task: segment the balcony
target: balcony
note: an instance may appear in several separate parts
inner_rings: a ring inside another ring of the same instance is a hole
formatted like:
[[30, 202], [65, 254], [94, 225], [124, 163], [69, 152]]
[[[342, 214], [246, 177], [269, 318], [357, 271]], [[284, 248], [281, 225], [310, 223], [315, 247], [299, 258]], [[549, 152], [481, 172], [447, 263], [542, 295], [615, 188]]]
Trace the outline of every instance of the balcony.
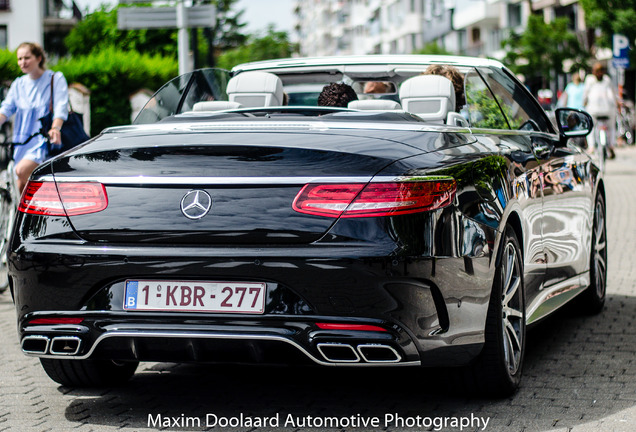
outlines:
[[462, 29], [484, 24], [491, 24], [495, 25], [499, 22], [500, 6], [498, 3], [493, 3], [486, 1], [462, 0], [457, 0], [453, 18], [453, 28], [458, 29]]

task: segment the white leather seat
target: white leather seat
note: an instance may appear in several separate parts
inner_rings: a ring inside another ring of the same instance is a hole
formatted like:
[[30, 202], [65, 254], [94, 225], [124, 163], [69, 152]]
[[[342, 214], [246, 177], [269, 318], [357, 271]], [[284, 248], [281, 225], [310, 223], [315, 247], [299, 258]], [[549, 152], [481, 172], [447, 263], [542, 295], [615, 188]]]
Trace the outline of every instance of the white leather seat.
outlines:
[[455, 91], [452, 83], [448, 78], [438, 75], [419, 75], [406, 80], [401, 84], [399, 92], [402, 107], [407, 111], [417, 115], [423, 119], [439, 123], [445, 123], [449, 112], [454, 112], [455, 108]]
[[348, 107], [350, 109], [363, 110], [386, 111], [398, 110], [402, 110], [402, 106], [397, 102], [392, 100], [378, 99], [369, 99], [367, 100], [357, 100], [349, 102]]
[[204, 101], [195, 103], [193, 107], [193, 111], [198, 112], [211, 111], [228, 110], [242, 108], [241, 104], [237, 102], [225, 101]]
[[283, 105], [283, 85], [281, 79], [277, 76], [271, 73], [254, 71], [241, 73], [231, 78], [228, 82], [226, 91], [231, 102], [238, 102], [244, 107], [256, 107], [279, 106]]

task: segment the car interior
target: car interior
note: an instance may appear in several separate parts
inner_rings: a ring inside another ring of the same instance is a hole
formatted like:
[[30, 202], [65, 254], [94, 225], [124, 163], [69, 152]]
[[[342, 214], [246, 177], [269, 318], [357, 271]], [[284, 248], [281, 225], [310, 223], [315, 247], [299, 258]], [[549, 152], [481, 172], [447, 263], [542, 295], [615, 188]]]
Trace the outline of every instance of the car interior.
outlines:
[[[256, 119], [265, 116], [322, 116], [335, 113], [364, 111], [373, 116], [384, 113], [385, 121], [422, 121], [434, 126], [448, 126], [464, 128], [513, 129], [553, 132], [554, 130], [537, 106], [529, 106], [521, 85], [502, 86], [501, 82], [513, 82], [494, 76], [499, 72], [486, 68], [455, 66], [463, 79], [463, 94], [456, 99], [456, 88], [450, 80], [440, 75], [422, 75], [428, 64], [414, 65], [355, 65], [315, 67], [286, 67], [261, 70], [238, 70], [231, 76], [226, 70], [222, 76], [217, 69], [201, 70], [174, 79], [158, 92], [137, 117], [134, 124], [155, 123], [169, 117], [174, 121], [196, 118], [222, 120], [246, 118]], [[340, 82], [350, 85], [359, 97], [346, 108], [318, 106], [318, 97], [324, 86], [335, 82]], [[540, 119], [540, 124], [528, 124], [528, 118]]]
[[[377, 82], [371, 81], [354, 81], [352, 87], [361, 91], [359, 100], [350, 102], [346, 108], [354, 110], [383, 111], [406, 111], [417, 115], [422, 119], [431, 123], [467, 126], [468, 122], [463, 116], [455, 111], [455, 91], [450, 79], [437, 75], [417, 75], [404, 80], [399, 88], [392, 81], [377, 81], [381, 86], [382, 92], [364, 93], [364, 89]], [[202, 101], [194, 104], [193, 111], [198, 113], [261, 107], [285, 106], [283, 80], [273, 73], [256, 71], [247, 71], [232, 77], [228, 82], [226, 91], [229, 101]], [[312, 97], [316, 99], [312, 105], [316, 105], [318, 95], [322, 89], [323, 83], [313, 87]], [[295, 89], [293, 83], [289, 89]]]

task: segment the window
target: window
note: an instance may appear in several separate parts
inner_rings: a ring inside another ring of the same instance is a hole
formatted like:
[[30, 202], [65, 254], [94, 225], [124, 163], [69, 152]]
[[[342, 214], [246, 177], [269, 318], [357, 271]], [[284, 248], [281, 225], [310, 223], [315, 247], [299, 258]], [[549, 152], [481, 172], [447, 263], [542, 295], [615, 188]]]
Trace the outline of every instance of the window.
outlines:
[[508, 26], [512, 28], [518, 27], [522, 25], [521, 14], [521, 4], [508, 4]]
[[479, 44], [481, 41], [481, 35], [480, 28], [476, 28], [478, 27], [471, 29], [471, 42], [475, 45]]
[[7, 26], [5, 25], [0, 25], [0, 49], [7, 49], [8, 47]]
[[479, 74], [475, 71], [467, 74], [465, 80], [467, 106], [472, 127], [496, 129], [523, 129], [532, 123], [532, 129], [554, 134], [554, 130], [549, 121], [539, 106], [521, 84], [508, 75], [505, 71], [494, 68], [479, 68]]
[[465, 79], [465, 94], [469, 120], [471, 125], [476, 128], [499, 129], [509, 129], [508, 124], [496, 101], [494, 99], [488, 87], [475, 70], [466, 74]]
[[9, 11], [10, 9], [10, 1], [8, 0], [0, 0], [0, 11]]

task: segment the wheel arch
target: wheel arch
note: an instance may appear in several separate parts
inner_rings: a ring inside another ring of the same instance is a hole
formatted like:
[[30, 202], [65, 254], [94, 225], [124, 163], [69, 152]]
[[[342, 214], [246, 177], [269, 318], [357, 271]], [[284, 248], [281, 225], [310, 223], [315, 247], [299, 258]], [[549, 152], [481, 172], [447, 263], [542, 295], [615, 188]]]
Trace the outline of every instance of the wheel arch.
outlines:
[[598, 194], [601, 194], [603, 198], [605, 203], [607, 203], [605, 188], [603, 179], [599, 179], [595, 196]]
[[[518, 240], [521, 251], [522, 257], [522, 263], [525, 256], [525, 252], [523, 232], [522, 224], [520, 215], [516, 211], [512, 211], [501, 225], [502, 229], [500, 233], [502, 239], [504, 234], [507, 226], [510, 226]], [[499, 264], [500, 255], [498, 252], [495, 266]]]

